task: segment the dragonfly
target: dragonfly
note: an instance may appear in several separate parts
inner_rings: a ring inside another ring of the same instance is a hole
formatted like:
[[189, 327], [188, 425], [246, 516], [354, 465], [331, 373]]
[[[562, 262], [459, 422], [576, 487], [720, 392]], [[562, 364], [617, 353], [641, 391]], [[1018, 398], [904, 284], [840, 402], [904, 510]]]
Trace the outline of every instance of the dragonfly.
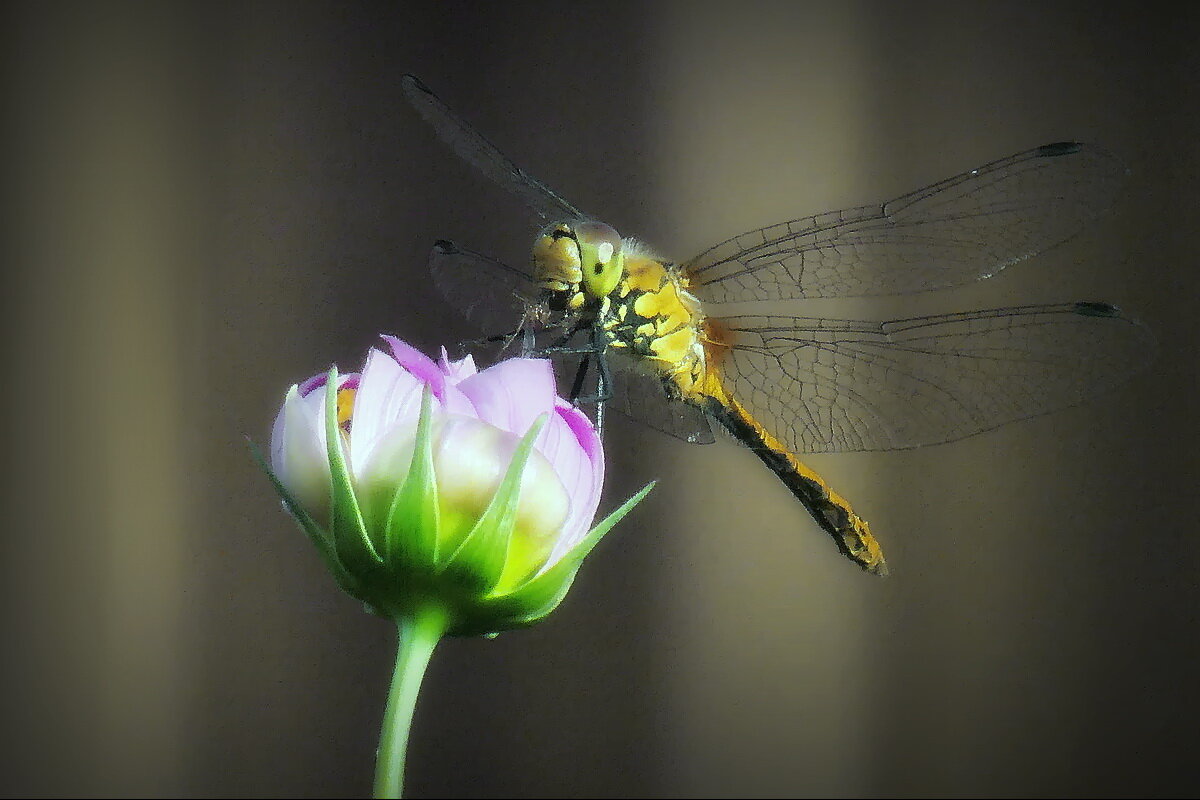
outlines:
[[[1012, 422], [1071, 406], [1126, 379], [1147, 361], [1155, 343], [1148, 328], [1107, 301], [1081, 301], [1015, 306], [885, 320], [834, 319], [774, 313], [779, 301], [898, 295], [955, 287], [985, 279], [1070, 239], [1113, 204], [1128, 169], [1103, 148], [1076, 142], [1049, 143], [999, 159], [888, 201], [783, 221], [732, 236], [684, 262], [672, 261], [579, 209], [510, 160], [415, 77], [402, 80], [405, 97], [457, 155], [526, 204], [544, 225], [534, 240], [529, 265], [511, 265], [441, 239], [430, 256], [430, 269], [440, 292], [485, 331], [509, 330], [519, 318], [517, 333], [558, 332], [550, 350], [583, 354], [572, 395], [578, 398], [588, 360], [598, 368], [597, 423], [600, 427], [605, 403], [688, 441], [707, 444], [721, 428], [750, 448], [832, 538], [841, 552], [869, 573], [888, 573], [881, 545], [850, 503], [800, 460], [800, 453], [897, 450], [954, 441]], [[720, 306], [760, 302], [772, 313], [719, 315]], [[609, 355], [628, 369], [621, 377], [611, 374]], [[585, 338], [576, 350], [563, 343]]]

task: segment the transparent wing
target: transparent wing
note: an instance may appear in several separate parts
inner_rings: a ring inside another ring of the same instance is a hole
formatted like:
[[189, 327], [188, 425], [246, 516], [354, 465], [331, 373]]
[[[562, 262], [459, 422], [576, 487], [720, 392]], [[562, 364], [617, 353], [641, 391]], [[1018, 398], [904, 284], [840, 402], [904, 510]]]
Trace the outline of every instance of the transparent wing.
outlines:
[[429, 255], [429, 268], [436, 287], [448, 302], [487, 335], [497, 335], [515, 331], [521, 324], [529, 307], [534, 304], [535, 291], [531, 276], [526, 272], [485, 255], [462, 248], [450, 241], [439, 240]]
[[555, 221], [587, 218], [584, 214], [539, 181], [521, 169], [498, 149], [457, 115], [414, 75], [405, 75], [402, 79], [402, 86], [407, 99], [457, 155], [502, 187], [518, 197], [546, 221]]
[[1057, 143], [1035, 148], [985, 165], [882, 204], [838, 211], [781, 223], [740, 234], [705, 251], [684, 266], [704, 300], [719, 302], [897, 294], [949, 287], [989, 277], [1010, 264], [1032, 256], [1073, 237], [1084, 225], [1111, 206], [1128, 170], [1115, 156], [1088, 144]]
[[729, 328], [734, 347], [720, 363], [727, 388], [765, 428], [798, 453], [902, 449], [960, 439], [1014, 421], [1070, 406], [1127, 378], [1152, 358], [1155, 343], [1148, 329], [1107, 303], [1080, 302], [1004, 308], [879, 322], [870, 322], [775, 316], [726, 317], [720, 322]]
[[611, 397], [608, 407], [634, 420], [689, 443], [698, 444], [712, 444], [715, 440], [712, 425], [708, 416], [697, 407], [680, 401], [669, 401], [660, 379], [644, 374], [634, 368], [615, 370]]

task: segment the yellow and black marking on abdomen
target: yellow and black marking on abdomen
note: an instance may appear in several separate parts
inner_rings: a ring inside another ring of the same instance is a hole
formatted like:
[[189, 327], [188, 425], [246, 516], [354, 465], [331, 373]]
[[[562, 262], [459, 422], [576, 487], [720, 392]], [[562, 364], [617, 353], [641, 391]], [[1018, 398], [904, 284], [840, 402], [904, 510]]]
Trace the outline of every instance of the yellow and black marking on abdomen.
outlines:
[[813, 471], [802, 463], [768, 432], [755, 422], [736, 400], [726, 398], [724, 402], [707, 395], [702, 402], [703, 409], [716, 419], [736, 438], [751, 449], [805, 507], [822, 529], [831, 535], [841, 552], [868, 572], [885, 576], [888, 571], [881, 547], [870, 531], [868, 523], [857, 515], [846, 500], [836, 493]]
[[831, 535], [841, 552], [871, 574], [886, 575], [888, 571], [880, 545], [871, 533], [867, 522], [856, 514], [847, 501], [831, 489], [819, 475], [802, 463], [794, 453], [760, 424], [736, 398], [730, 395], [722, 378], [722, 363], [734, 353], [737, 337], [718, 318], [701, 319], [705, 369], [702, 376], [685, 396], [688, 401], [700, 406], [736, 438], [751, 449], [807, 509], [821, 528]]

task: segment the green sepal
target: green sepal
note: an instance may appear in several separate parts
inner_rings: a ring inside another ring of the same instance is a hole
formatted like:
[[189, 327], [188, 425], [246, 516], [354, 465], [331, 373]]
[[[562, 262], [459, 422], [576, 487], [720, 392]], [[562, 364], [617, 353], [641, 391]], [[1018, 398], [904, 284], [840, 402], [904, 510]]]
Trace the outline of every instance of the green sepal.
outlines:
[[578, 565], [591, 552], [601, 539], [651, 491], [657, 482], [652, 481], [636, 493], [599, 523], [552, 567], [506, 594], [506, 597], [522, 597], [525, 593], [543, 591], [538, 586], [544, 579], [552, 582], [557, 570], [569, 571], [571, 564]]
[[650, 482], [598, 524], [552, 567], [512, 591], [485, 601], [487, 611], [483, 616], [494, 622], [498, 617], [506, 620], [504, 628], [519, 627], [531, 624], [541, 619], [555, 609], [566, 595], [583, 560], [604, 536], [651, 491], [656, 482]]
[[339, 558], [351, 573], [360, 574], [359, 569], [370, 570], [382, 562], [367, 532], [340, 445], [341, 434], [337, 419], [337, 387], [338, 375], [336, 367], [332, 367], [328, 373], [325, 389], [325, 426], [327, 453], [331, 476], [330, 532]]
[[320, 557], [332, 574], [339, 585], [346, 591], [354, 595], [356, 583], [346, 571], [338, 557], [328, 533], [318, 525], [284, 486], [267, 463], [259, 447], [251, 440], [247, 439], [253, 458], [268, 477], [287, 510], [297, 522], [315, 546]]
[[[559, 605], [568, 593], [581, 566], [581, 560], [559, 561], [554, 567], [526, 584], [519, 592], [501, 596], [480, 603], [480, 612], [475, 616], [479, 621], [474, 628], [468, 628], [465, 624], [453, 632], [457, 635], [477, 635], [527, 627], [548, 615]], [[474, 620], [468, 619], [467, 625]]]
[[507, 561], [510, 540], [516, 523], [521, 480], [533, 448], [534, 441], [548, 419], [548, 414], [542, 414], [535, 421], [517, 446], [504, 476], [487, 508], [453, 554], [446, 560], [445, 571], [462, 581], [465, 590], [482, 595], [490, 593], [499, 581]]
[[383, 553], [387, 564], [401, 564], [429, 568], [437, 564], [440, 521], [436, 476], [434, 470], [432, 444], [432, 390], [428, 384], [424, 387], [413, 452], [406, 480], [396, 494], [389, 512], [384, 534]]

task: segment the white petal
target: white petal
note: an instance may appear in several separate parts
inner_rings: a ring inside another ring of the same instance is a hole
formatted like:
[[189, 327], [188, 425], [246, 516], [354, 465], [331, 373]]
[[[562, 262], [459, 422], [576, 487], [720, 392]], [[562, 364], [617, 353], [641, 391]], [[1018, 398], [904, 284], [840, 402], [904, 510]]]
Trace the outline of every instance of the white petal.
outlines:
[[[520, 437], [474, 419], [454, 416], [448, 418], [436, 441], [434, 457], [441, 505], [469, 519], [477, 519], [491, 501], [511, 461]], [[570, 496], [547, 459], [534, 449], [523, 472], [517, 516], [517, 535], [541, 542], [533, 547], [545, 556], [549, 554], [569, 513]]]
[[350, 429], [351, 472], [357, 477], [371, 458], [372, 451], [379, 441], [396, 427], [415, 431], [419, 415], [423, 384], [397, 363], [393, 356], [373, 348], [369, 352], [360, 380], [354, 403]]
[[272, 466], [279, 480], [314, 519], [322, 523], [328, 513], [330, 494], [330, 473], [325, 442], [323, 418], [323, 390], [310, 393], [307, 397], [301, 397], [295, 385], [289, 391], [275, 424], [272, 445]]
[[458, 361], [450, 361], [446, 348], [442, 346], [438, 365], [449, 379], [448, 383], [455, 384], [477, 373], [477, 369], [472, 356], [468, 354]]
[[[385, 434], [374, 441], [369, 455], [356, 473], [356, 492], [368, 530], [379, 529], [385, 524], [395, 495], [409, 473], [415, 445], [416, 427], [415, 422], [413, 426], [395, 425]], [[434, 432], [441, 426], [441, 421], [436, 415], [433, 422]]]

